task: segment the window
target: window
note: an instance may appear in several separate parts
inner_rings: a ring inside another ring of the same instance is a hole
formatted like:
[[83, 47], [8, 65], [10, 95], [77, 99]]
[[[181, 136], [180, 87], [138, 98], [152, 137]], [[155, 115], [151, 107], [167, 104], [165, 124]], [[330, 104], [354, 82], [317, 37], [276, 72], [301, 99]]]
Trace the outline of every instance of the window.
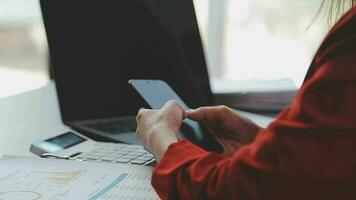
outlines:
[[276, 89], [281, 86], [289, 85], [299, 87], [303, 80], [310, 63], [316, 51], [328, 29], [327, 24], [320, 21], [315, 22], [308, 28], [321, 4], [321, 0], [312, 1], [308, 0], [289, 1], [281, 0], [194, 0], [198, 19], [202, 33], [203, 39], [205, 45], [210, 75], [212, 78], [212, 83], [213, 89], [219, 89], [221, 85], [242, 85], [246, 86], [246, 83], [252, 83], [257, 86], [266, 87], [266, 85], [258, 81], [271, 81]]
[[0, 15], [0, 97], [8, 96], [28, 90], [34, 89], [44, 85], [48, 82], [47, 63], [47, 50], [45, 33], [41, 17], [38, 0], [0, 0], [0, 6], [1, 10]]

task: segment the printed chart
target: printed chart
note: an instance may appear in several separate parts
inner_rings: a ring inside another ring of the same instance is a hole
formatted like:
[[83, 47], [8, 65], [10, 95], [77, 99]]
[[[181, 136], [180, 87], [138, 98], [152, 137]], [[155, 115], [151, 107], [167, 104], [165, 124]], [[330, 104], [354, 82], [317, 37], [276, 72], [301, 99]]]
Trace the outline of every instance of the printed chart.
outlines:
[[152, 168], [138, 166], [120, 165], [70, 161], [35, 159], [4, 159], [0, 161], [0, 200], [42, 200], [46, 199], [51, 200], [71, 199], [86, 200], [128, 200], [132, 199], [139, 200], [152, 200], [159, 199], [150, 184]]

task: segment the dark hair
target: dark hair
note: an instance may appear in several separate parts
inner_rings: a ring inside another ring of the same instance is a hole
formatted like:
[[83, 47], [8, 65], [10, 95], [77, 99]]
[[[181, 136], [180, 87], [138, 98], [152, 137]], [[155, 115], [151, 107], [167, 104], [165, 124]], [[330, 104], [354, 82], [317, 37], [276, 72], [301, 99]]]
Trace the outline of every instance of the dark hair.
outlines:
[[322, 0], [322, 4], [318, 11], [316, 15], [316, 18], [321, 17], [319, 16], [323, 13], [327, 15], [327, 21], [330, 26], [334, 23], [347, 11], [351, 8], [356, 5], [356, 0]]

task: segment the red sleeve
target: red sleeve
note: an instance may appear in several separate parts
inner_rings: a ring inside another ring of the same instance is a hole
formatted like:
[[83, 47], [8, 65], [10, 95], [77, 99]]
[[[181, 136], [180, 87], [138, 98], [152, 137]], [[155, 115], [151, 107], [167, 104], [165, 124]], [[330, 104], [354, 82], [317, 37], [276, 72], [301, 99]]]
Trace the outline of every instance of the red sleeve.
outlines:
[[[162, 199], [261, 199], [266, 188], [263, 179], [271, 175], [274, 171], [269, 164], [264, 164], [253, 159], [254, 156], [257, 156], [258, 146], [251, 148], [242, 148], [234, 157], [225, 157], [220, 154], [207, 152], [185, 140], [171, 145], [160, 162], [155, 168], [152, 181], [153, 186]], [[249, 165], [246, 161], [253, 161]], [[268, 145], [263, 143], [262, 141], [261, 146]], [[270, 159], [266, 157], [262, 159]]]
[[[292, 105], [284, 110], [270, 126], [262, 131], [251, 144], [243, 147], [230, 157], [226, 157], [219, 154], [205, 151], [187, 141], [181, 141], [171, 145], [155, 169], [153, 174], [152, 185], [162, 199], [284, 199], [356, 199], [356, 167], [356, 43], [356, 9], [353, 9], [350, 14], [346, 15], [327, 38], [312, 65], [307, 76]], [[340, 34], [345, 30], [349, 35]]]

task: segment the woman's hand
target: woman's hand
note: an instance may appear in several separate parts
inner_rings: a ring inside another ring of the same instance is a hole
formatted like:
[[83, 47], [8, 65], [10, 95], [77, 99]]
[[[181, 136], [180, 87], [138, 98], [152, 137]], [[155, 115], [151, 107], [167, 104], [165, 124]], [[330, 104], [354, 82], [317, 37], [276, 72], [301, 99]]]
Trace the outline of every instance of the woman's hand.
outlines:
[[159, 110], [140, 109], [136, 118], [137, 122], [137, 128], [136, 132], [138, 137], [141, 141], [146, 149], [152, 153], [155, 157], [158, 162], [167, 149], [169, 145], [173, 143], [178, 141], [176, 135], [180, 128], [182, 122], [185, 117], [185, 111], [179, 103], [175, 101], [169, 101]]
[[186, 111], [186, 117], [196, 121], [202, 122], [206, 127], [215, 137], [224, 148], [224, 154], [229, 155], [234, 154], [239, 147], [243, 145], [251, 143], [254, 139], [257, 134], [262, 128], [257, 125], [250, 120], [241, 116], [234, 110], [225, 106], [216, 106], [212, 107], [202, 107], [194, 110]]

